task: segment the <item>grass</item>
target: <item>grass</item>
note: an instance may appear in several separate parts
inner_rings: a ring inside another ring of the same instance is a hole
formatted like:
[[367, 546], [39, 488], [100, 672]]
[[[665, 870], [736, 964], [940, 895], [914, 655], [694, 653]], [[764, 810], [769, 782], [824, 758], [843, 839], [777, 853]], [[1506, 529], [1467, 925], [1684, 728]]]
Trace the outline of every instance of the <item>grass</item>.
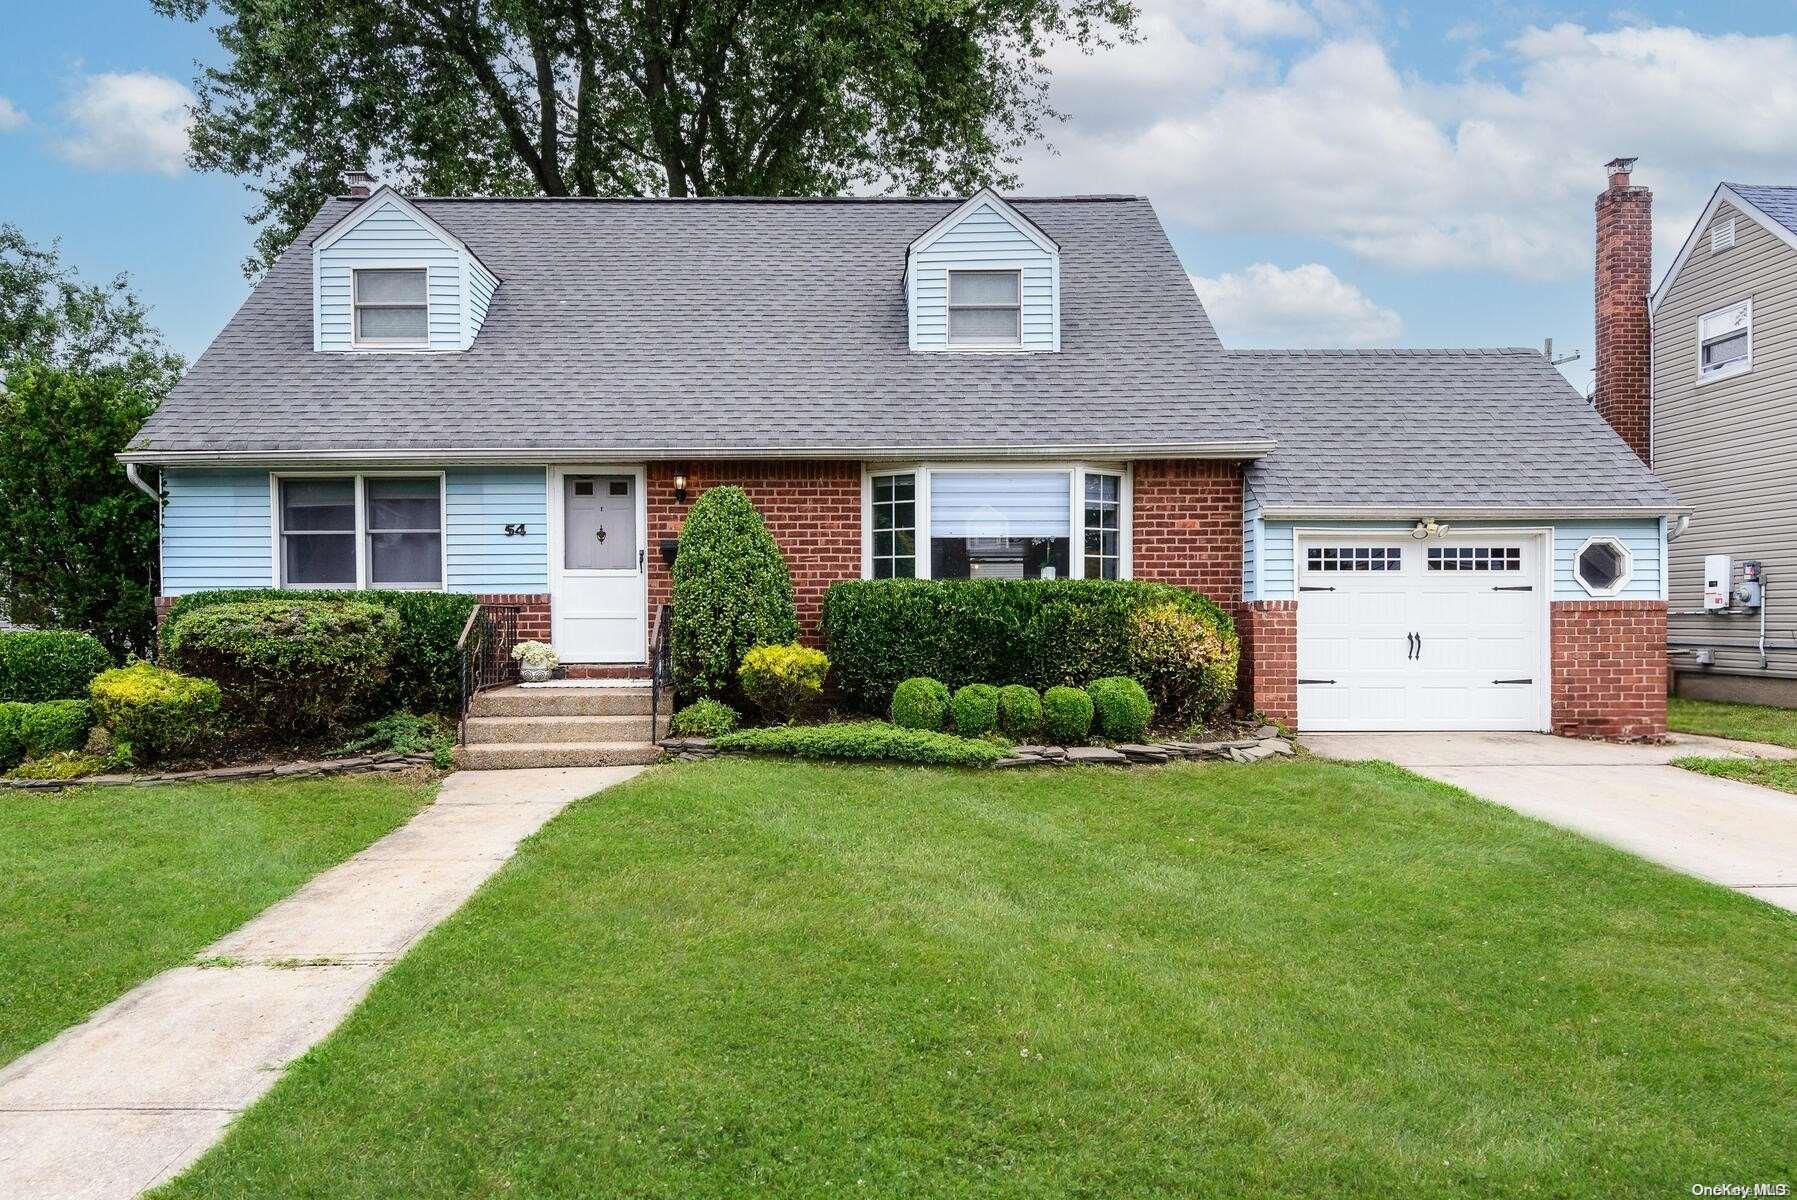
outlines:
[[75, 789], [63, 793], [11, 792], [0, 797], [0, 1063], [4, 1063], [89, 1015], [143, 980], [183, 962], [329, 866], [340, 862], [401, 824], [430, 799], [435, 787], [381, 779]]
[[681, 1197], [1529, 1196], [1687, 1194], [1692, 1182], [1792, 1179], [1797, 1173], [1797, 923], [1789, 914], [1657, 867], [1382, 764], [1187, 765], [1148, 771], [964, 772], [723, 760], [660, 769], [571, 807], [391, 972], [341, 1030], [302, 1059], [211, 1153], [158, 1197], [588, 1196]]
[[1672, 731], [1773, 744], [1797, 749], [1797, 709], [1699, 700], [1671, 697], [1668, 701], [1668, 726]]
[[1717, 777], [1741, 781], [1790, 792], [1797, 793], [1797, 760], [1751, 759], [1688, 756], [1674, 759], [1673, 765]]

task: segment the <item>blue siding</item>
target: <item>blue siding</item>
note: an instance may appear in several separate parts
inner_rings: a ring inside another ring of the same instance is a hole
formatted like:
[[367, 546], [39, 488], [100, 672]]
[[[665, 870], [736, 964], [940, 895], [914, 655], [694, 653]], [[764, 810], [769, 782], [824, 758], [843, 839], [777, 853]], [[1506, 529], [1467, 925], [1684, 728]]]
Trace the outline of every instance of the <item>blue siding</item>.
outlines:
[[949, 269], [1020, 268], [1022, 276], [1022, 320], [1023, 348], [1030, 350], [1055, 350], [1058, 345], [1058, 276], [1055, 256], [1042, 248], [989, 203], [980, 205], [913, 257], [910, 267], [911, 347], [916, 350], [945, 349], [947, 345], [947, 273]]
[[465, 348], [462, 319], [464, 254], [455, 246], [447, 243], [390, 200], [366, 214], [358, 224], [315, 255], [318, 296], [317, 346], [325, 351], [353, 349], [351, 271], [359, 266], [411, 265], [428, 267], [430, 349], [455, 351]]
[[1244, 488], [1243, 527], [1243, 598], [1247, 601], [1259, 600], [1257, 569], [1258, 563], [1260, 522], [1259, 517], [1261, 506], [1251, 489]]
[[[1452, 522], [1454, 530], [1550, 525], [1554, 528], [1554, 600], [1593, 599], [1574, 578], [1573, 561], [1579, 549], [1590, 536], [1614, 536], [1630, 549], [1634, 560], [1630, 583], [1615, 599], [1632, 600], [1661, 599], [1661, 522], [1654, 518], [1532, 522], [1527, 520]], [[1288, 599], [1296, 596], [1293, 563], [1294, 528], [1329, 528], [1326, 522], [1313, 521], [1293, 522], [1271, 521], [1262, 523], [1258, 575], [1261, 599]], [[1342, 529], [1407, 531], [1412, 522], [1342, 522]]]
[[162, 590], [167, 596], [214, 588], [267, 587], [273, 583], [270, 483], [267, 471], [169, 469], [161, 477], [167, 498], [162, 517]]
[[[445, 519], [448, 590], [458, 592], [542, 592], [548, 589], [546, 480], [544, 468], [450, 468], [446, 473], [447, 505]], [[517, 523], [527, 527], [525, 536], [505, 536], [504, 526]]]
[[486, 318], [498, 281], [477, 261], [470, 259], [468, 263], [469, 271], [469, 333], [470, 341], [478, 333]]

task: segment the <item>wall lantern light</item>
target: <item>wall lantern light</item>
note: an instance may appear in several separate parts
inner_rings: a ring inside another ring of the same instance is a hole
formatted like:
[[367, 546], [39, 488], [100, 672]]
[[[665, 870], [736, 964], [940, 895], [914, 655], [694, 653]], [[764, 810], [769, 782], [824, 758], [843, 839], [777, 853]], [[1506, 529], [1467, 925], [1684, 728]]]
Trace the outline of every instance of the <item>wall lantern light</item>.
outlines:
[[674, 490], [677, 503], [685, 504], [687, 497], [688, 477], [682, 470], [674, 475]]

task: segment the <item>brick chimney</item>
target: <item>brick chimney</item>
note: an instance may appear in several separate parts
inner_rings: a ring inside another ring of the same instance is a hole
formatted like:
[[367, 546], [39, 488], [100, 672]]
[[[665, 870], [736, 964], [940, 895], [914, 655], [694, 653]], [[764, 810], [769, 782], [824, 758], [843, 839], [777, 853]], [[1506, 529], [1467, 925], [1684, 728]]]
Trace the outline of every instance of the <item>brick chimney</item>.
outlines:
[[347, 197], [361, 199], [369, 197], [376, 186], [375, 177], [365, 170], [356, 169], [345, 172], [344, 181]]
[[1647, 306], [1652, 266], [1651, 190], [1629, 183], [1635, 158], [1616, 158], [1607, 163], [1608, 186], [1596, 200], [1595, 329], [1596, 383], [1595, 408], [1645, 463], [1650, 463], [1650, 350], [1651, 328]]

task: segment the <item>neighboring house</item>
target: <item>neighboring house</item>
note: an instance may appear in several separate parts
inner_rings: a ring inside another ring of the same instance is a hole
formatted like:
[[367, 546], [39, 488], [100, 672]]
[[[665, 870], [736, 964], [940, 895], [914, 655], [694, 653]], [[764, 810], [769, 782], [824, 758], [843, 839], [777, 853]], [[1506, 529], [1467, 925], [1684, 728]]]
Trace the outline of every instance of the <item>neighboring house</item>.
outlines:
[[[1797, 706], [1797, 188], [1724, 184], [1719, 185], [1645, 309], [1652, 342], [1651, 394], [1635, 401], [1651, 412], [1650, 443], [1640, 448], [1662, 478], [1695, 510], [1689, 528], [1670, 545], [1671, 651], [1680, 694]], [[1644, 292], [1649, 272], [1650, 237], [1646, 230], [1621, 242]], [[1729, 556], [1729, 575], [1712, 580], [1726, 607], [1705, 609], [1706, 559]], [[1747, 563], [1760, 563], [1764, 603], [1756, 609], [1742, 593]], [[1643, 188], [1630, 202], [1644, 217], [1651, 199]]]
[[123, 457], [162, 469], [164, 591], [276, 585], [447, 588], [524, 606], [578, 675], [641, 668], [652, 615], [670, 596], [669, 562], [688, 504], [709, 486], [740, 483], [760, 508], [792, 567], [802, 627], [815, 638], [826, 585], [852, 577], [1041, 577], [1158, 579], [1203, 591], [1238, 614], [1250, 703], [1307, 729], [1549, 729], [1618, 736], [1664, 729], [1664, 530], [1679, 504], [1539, 354], [1522, 350], [1225, 352], [1148, 202], [1132, 197], [786, 200], [413, 200], [384, 189], [330, 202], [273, 267]]

